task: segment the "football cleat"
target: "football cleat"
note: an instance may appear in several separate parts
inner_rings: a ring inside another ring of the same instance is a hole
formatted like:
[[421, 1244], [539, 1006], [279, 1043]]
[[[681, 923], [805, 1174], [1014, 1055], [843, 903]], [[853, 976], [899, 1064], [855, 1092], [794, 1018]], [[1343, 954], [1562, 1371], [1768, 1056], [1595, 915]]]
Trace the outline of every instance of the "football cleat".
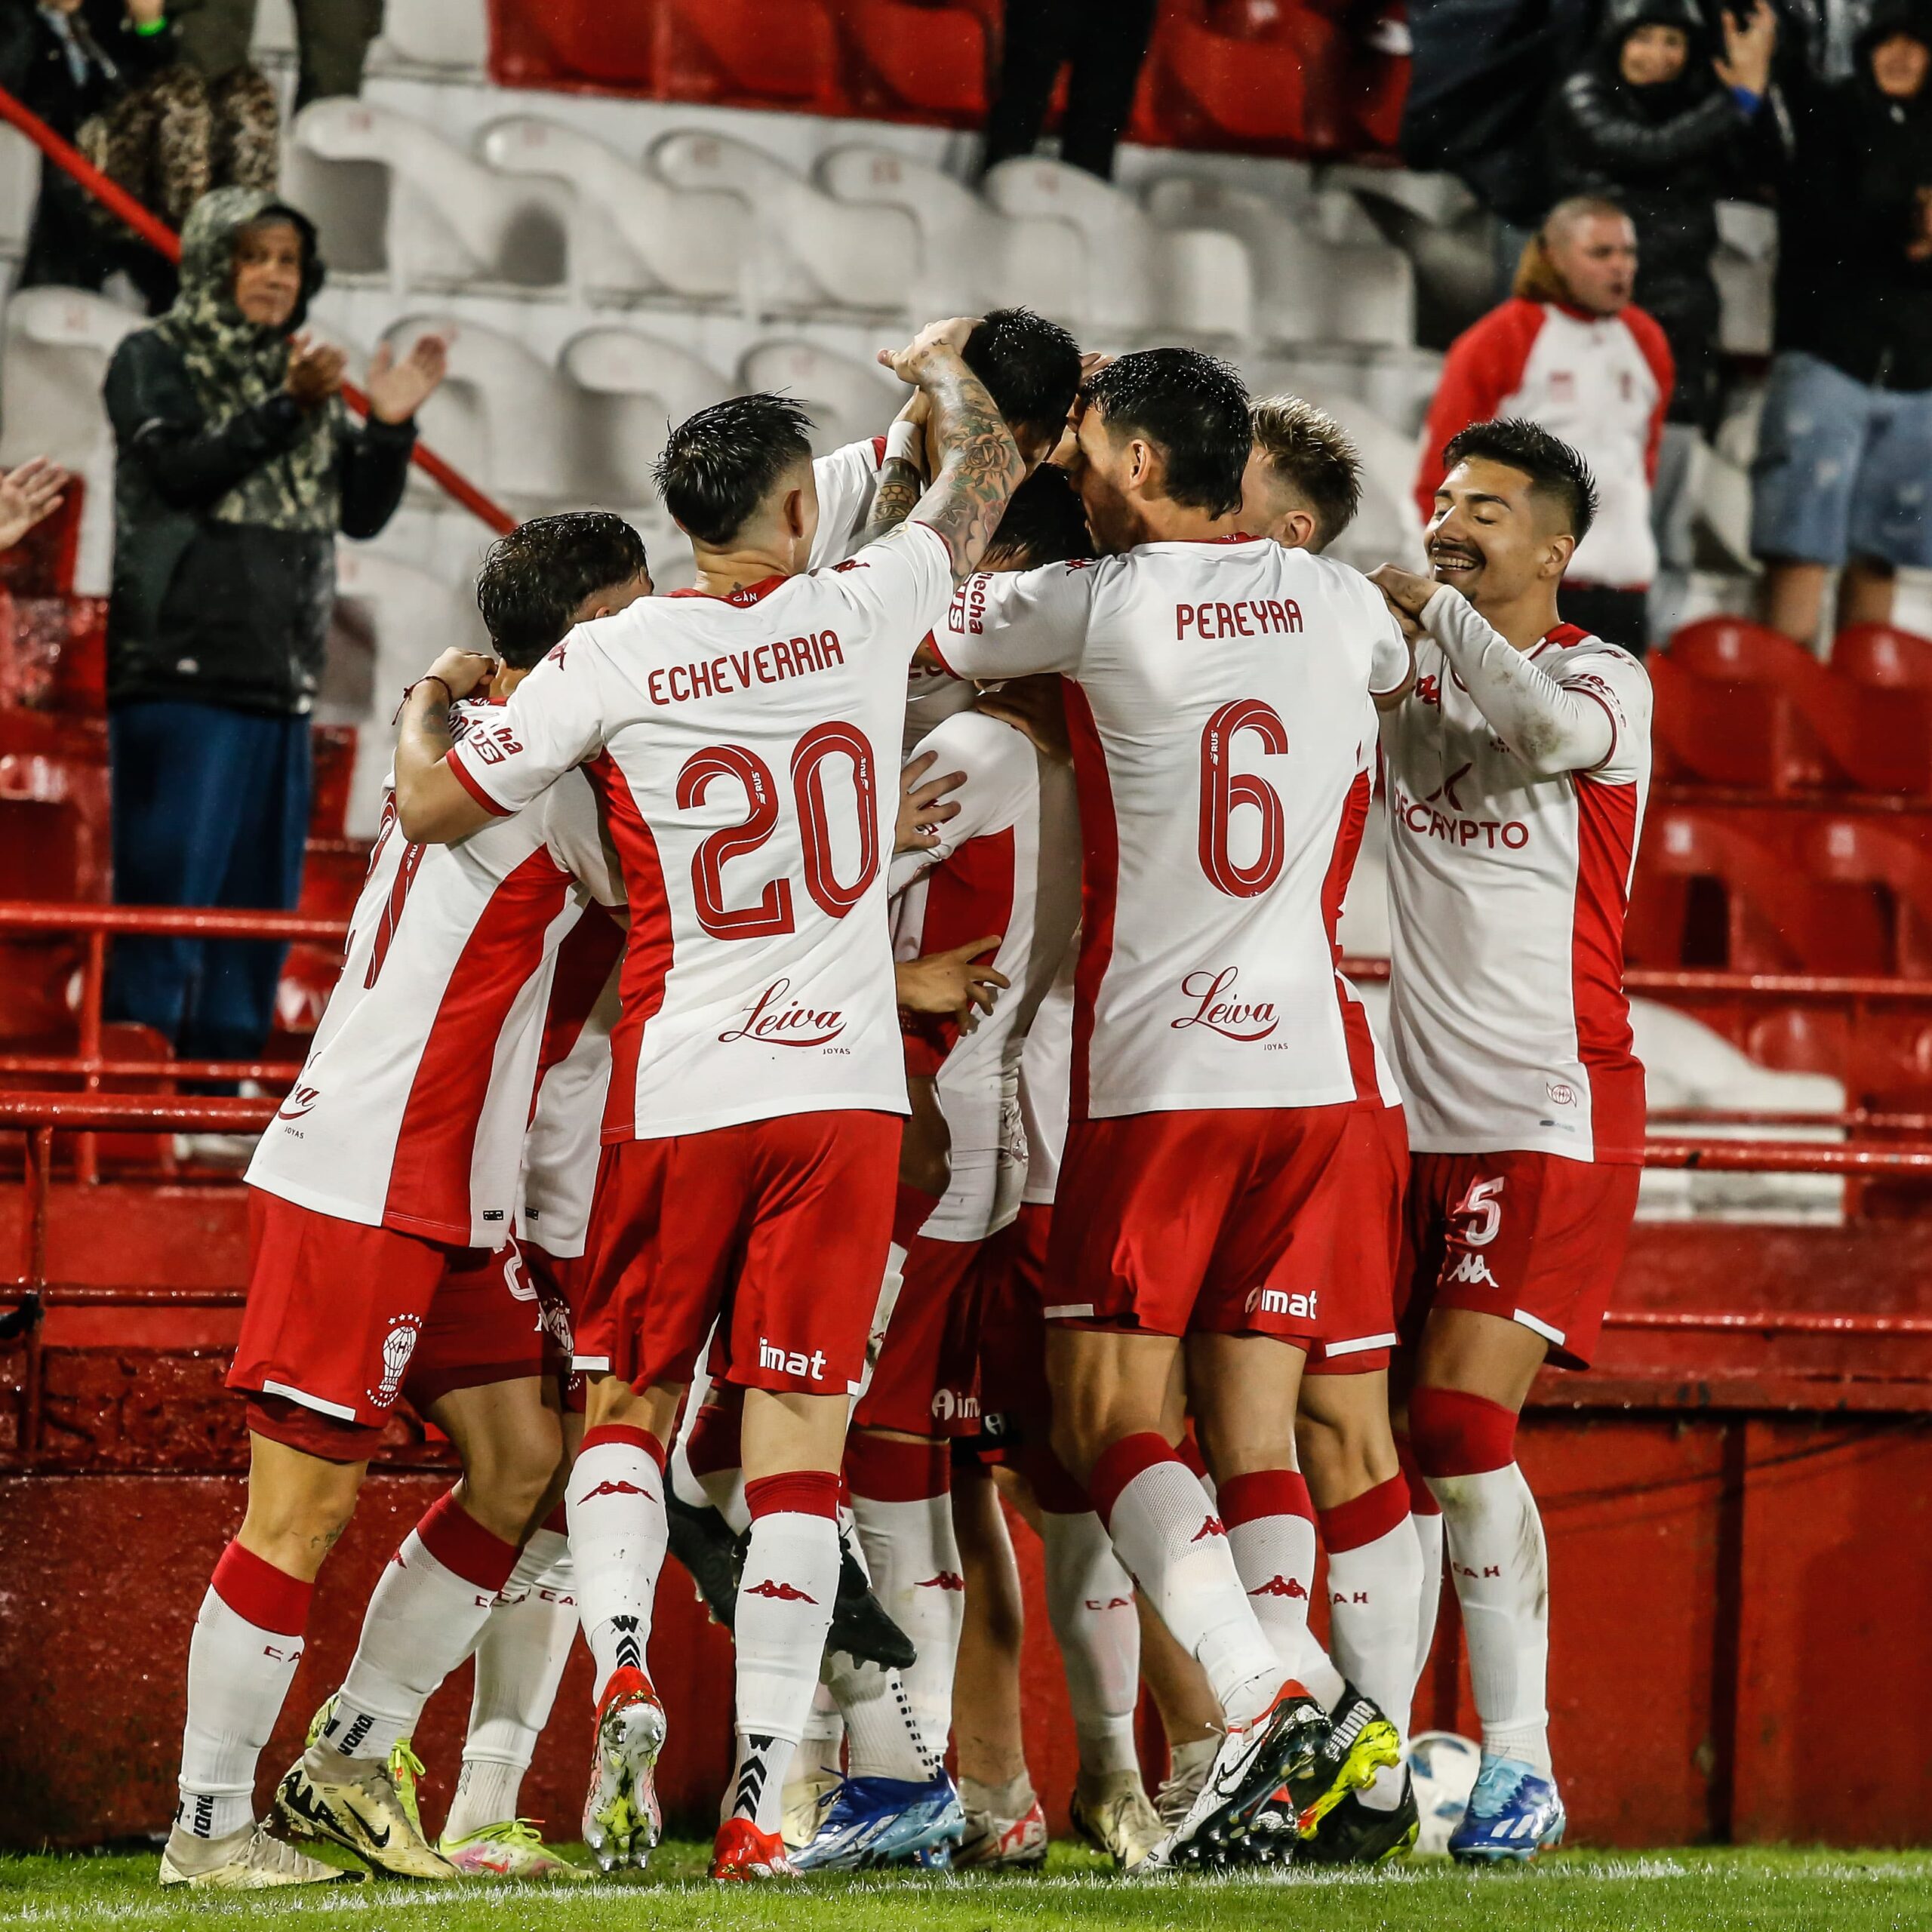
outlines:
[[842, 1779], [817, 1833], [792, 1856], [798, 1870], [861, 1870], [901, 1863], [942, 1869], [951, 1866], [952, 1848], [963, 1838], [966, 1820], [951, 1779], [942, 1770], [934, 1779], [924, 1783], [872, 1777]]
[[1392, 1810], [1377, 1810], [1365, 1804], [1358, 1792], [1349, 1791], [1318, 1823], [1312, 1837], [1300, 1844], [1297, 1857], [1306, 1862], [1327, 1864], [1369, 1864], [1406, 1856], [1415, 1846], [1419, 1826], [1418, 1809], [1411, 1778], [1404, 1768], [1401, 1801]]
[[628, 1666], [614, 1671], [598, 1706], [594, 1725], [593, 1762], [583, 1816], [583, 1836], [601, 1870], [609, 1873], [628, 1865], [642, 1870], [661, 1836], [662, 1818], [654, 1784], [654, 1767], [665, 1740], [667, 1724], [663, 1708], [641, 1670]]
[[[885, 1669], [906, 1669], [917, 1661], [917, 1649], [872, 1592], [865, 1568], [857, 1553], [850, 1531], [841, 1524], [840, 1529], [841, 1564], [837, 1594], [824, 1647], [829, 1651], [843, 1651], [859, 1661], [874, 1663]], [[735, 1540], [733, 1564], [734, 1596], [749, 1538], [748, 1531]]]
[[1214, 1762], [1220, 1741], [1217, 1737], [1209, 1737], [1170, 1748], [1170, 1774], [1161, 1783], [1154, 1800], [1155, 1807], [1164, 1826], [1171, 1830], [1186, 1815]]
[[548, 1848], [532, 1820], [515, 1819], [490, 1824], [460, 1838], [441, 1838], [438, 1848], [459, 1872], [468, 1876], [497, 1879], [569, 1881], [589, 1879], [592, 1874]]
[[739, 1569], [736, 1540], [723, 1514], [714, 1507], [685, 1503], [667, 1484], [665, 1497], [669, 1551], [690, 1574], [713, 1620], [728, 1630], [734, 1629]]
[[836, 1770], [827, 1770], [788, 1783], [784, 1792], [784, 1811], [780, 1834], [789, 1850], [795, 1850], [809, 1843], [822, 1826], [844, 1779]]
[[1382, 1770], [1399, 1766], [1401, 1754], [1400, 1736], [1377, 1704], [1350, 1685], [1345, 1685], [1344, 1694], [1330, 1718], [1330, 1734], [1305, 1787], [1292, 1794], [1299, 1807], [1295, 1829], [1303, 1841], [1312, 1839], [1321, 1822], [1349, 1793], [1367, 1789]]
[[246, 1890], [310, 1884], [361, 1881], [365, 1875], [312, 1858], [257, 1823], [221, 1839], [204, 1840], [177, 1829], [171, 1832], [161, 1860], [158, 1881], [163, 1887], [185, 1887], [214, 1890]]
[[388, 1763], [344, 1758], [330, 1747], [312, 1747], [292, 1764], [278, 1786], [275, 1805], [281, 1816], [294, 1833], [342, 1845], [378, 1872], [397, 1878], [448, 1881], [458, 1876], [456, 1869], [423, 1838], [414, 1802], [413, 1777], [400, 1787]]
[[747, 1881], [797, 1878], [799, 1871], [787, 1854], [784, 1841], [780, 1834], [761, 1832], [749, 1820], [736, 1817], [725, 1820], [718, 1831], [709, 1875], [715, 1881]]
[[991, 1811], [964, 1810], [965, 1832], [952, 1857], [955, 1868], [1007, 1871], [1038, 1870], [1044, 1866], [1049, 1847], [1049, 1834], [1043, 1807], [1037, 1798], [1023, 1817], [1016, 1820], [1003, 1820]]
[[1525, 1863], [1561, 1843], [1567, 1820], [1553, 1780], [1522, 1761], [1486, 1756], [1463, 1821], [1449, 1839], [1450, 1856], [1460, 1863]]
[[1101, 1790], [1098, 1797], [1087, 1798], [1077, 1787], [1070, 1804], [1070, 1820], [1077, 1833], [1092, 1847], [1110, 1857], [1119, 1869], [1131, 1872], [1144, 1862], [1166, 1836], [1167, 1829], [1147, 1797], [1138, 1774], [1131, 1770], [1110, 1774], [1100, 1781]]

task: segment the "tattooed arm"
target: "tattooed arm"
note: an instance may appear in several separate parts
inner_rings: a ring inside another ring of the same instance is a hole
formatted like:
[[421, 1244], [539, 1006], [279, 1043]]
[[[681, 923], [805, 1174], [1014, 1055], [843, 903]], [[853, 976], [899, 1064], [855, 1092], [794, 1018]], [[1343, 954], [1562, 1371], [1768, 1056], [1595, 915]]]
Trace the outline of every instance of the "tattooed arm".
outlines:
[[925, 391], [918, 390], [900, 412], [888, 436], [888, 453], [878, 469], [868, 524], [861, 539], [861, 545], [878, 540], [905, 521], [926, 487], [925, 469], [914, 457], [894, 450], [894, 445], [909, 441], [922, 450], [928, 436], [929, 412]]
[[451, 649], [440, 656], [429, 672], [408, 689], [400, 715], [395, 763], [394, 793], [400, 826], [405, 837], [414, 844], [451, 843], [477, 831], [494, 816], [458, 779], [446, 760], [454, 742], [451, 726], [451, 706], [456, 698], [466, 695], [494, 669], [493, 660], [471, 653]]
[[924, 392], [931, 414], [928, 440], [939, 457], [939, 472], [908, 514], [934, 529], [949, 546], [955, 583], [962, 583], [975, 571], [1012, 494], [1024, 476], [1024, 466], [1014, 439], [984, 386], [964, 362], [961, 352], [975, 323], [971, 318], [931, 324], [905, 349], [880, 352], [880, 361]]

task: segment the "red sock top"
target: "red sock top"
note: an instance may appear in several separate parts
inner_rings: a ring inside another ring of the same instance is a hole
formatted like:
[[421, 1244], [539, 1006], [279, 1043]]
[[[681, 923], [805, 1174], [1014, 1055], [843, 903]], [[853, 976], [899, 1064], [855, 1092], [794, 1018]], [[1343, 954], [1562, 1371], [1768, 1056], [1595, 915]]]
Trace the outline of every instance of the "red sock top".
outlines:
[[579, 1455], [605, 1444], [620, 1444], [641, 1450], [653, 1460], [661, 1475], [667, 1460], [665, 1446], [653, 1432], [634, 1425], [605, 1423], [586, 1429], [579, 1446]]
[[1440, 1516], [1441, 1511], [1416, 1459], [1413, 1444], [1408, 1435], [1398, 1433], [1394, 1438], [1395, 1449], [1409, 1491], [1411, 1515], [1423, 1516]]
[[479, 1589], [496, 1593], [508, 1580], [520, 1554], [518, 1546], [497, 1537], [464, 1512], [452, 1491], [439, 1497], [416, 1525], [415, 1533], [426, 1549], [445, 1567]]
[[838, 1475], [834, 1472], [797, 1470], [746, 1481], [745, 1487], [746, 1503], [752, 1521], [768, 1515], [785, 1512], [820, 1515], [835, 1520], [838, 1513]]
[[1228, 1529], [1267, 1516], [1291, 1515], [1313, 1521], [1314, 1511], [1306, 1481], [1297, 1471], [1275, 1469], [1232, 1477], [1217, 1486], [1216, 1496], [1218, 1513]]
[[1412, 1392], [1409, 1404], [1411, 1435], [1417, 1463], [1426, 1476], [1444, 1478], [1485, 1473], [1509, 1466], [1515, 1460], [1515, 1441], [1518, 1418], [1514, 1411], [1487, 1398], [1467, 1392], [1436, 1387], [1420, 1387]]
[[1126, 1436], [1110, 1444], [1096, 1461], [1086, 1486], [1094, 1509], [1106, 1525], [1121, 1494], [1140, 1473], [1161, 1463], [1182, 1461], [1159, 1432], [1149, 1430]]
[[225, 1548], [212, 1574], [211, 1586], [223, 1602], [238, 1615], [259, 1628], [288, 1637], [303, 1635], [313, 1593], [313, 1584], [289, 1574], [233, 1541]]
[[1409, 1487], [1406, 1478], [1400, 1474], [1332, 1509], [1320, 1512], [1318, 1519], [1322, 1540], [1331, 1555], [1365, 1546], [1406, 1524], [1411, 1512]]

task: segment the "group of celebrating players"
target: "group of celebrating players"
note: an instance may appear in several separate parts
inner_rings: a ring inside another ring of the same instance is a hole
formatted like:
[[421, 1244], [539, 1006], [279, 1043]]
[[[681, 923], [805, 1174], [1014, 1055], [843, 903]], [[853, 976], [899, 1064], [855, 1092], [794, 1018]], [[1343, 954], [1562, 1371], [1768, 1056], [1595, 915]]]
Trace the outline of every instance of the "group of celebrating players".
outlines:
[[[1064, 329], [1017, 309], [933, 325], [884, 361], [912, 392], [888, 434], [816, 461], [795, 404], [749, 394], [701, 411], [670, 433], [657, 481], [695, 556], [695, 588], [655, 596], [639, 537], [614, 515], [540, 518], [495, 545], [477, 587], [494, 657], [447, 652], [405, 699], [389, 800], [329, 1009], [251, 1168], [253, 1274], [230, 1385], [246, 1394], [251, 1455], [247, 1517], [219, 1560], [192, 1635], [182, 1771], [162, 1884], [245, 1889], [344, 1878], [255, 1820], [255, 1776], [299, 1660], [314, 1582], [399, 1398], [448, 1436], [463, 1475], [408, 1534], [371, 1596], [352, 1664], [276, 1792], [281, 1823], [397, 1876], [576, 1875], [517, 1814], [517, 1794], [580, 1624], [595, 1661], [595, 1746], [582, 1829], [602, 1869], [642, 1866], [661, 1829], [654, 1771], [667, 1734], [649, 1641], [666, 1552], [688, 1567], [736, 1644], [735, 1752], [712, 1869], [722, 1880], [895, 1864], [1037, 1866], [1048, 1841], [1019, 1735], [1017, 1577], [1001, 1497], [1035, 1527], [1079, 1741], [1075, 1823], [1125, 1872], [1397, 1856], [1417, 1835], [1403, 1742], [1447, 1563], [1460, 1600], [1484, 1753], [1457, 1856], [1520, 1860], [1563, 1833], [1546, 1730], [1548, 1582], [1540, 1519], [1514, 1452], [1518, 1413], [1540, 1366], [1587, 1364], [1633, 1211], [1644, 1109], [1621, 984], [1623, 915], [1648, 774], [1649, 688], [1631, 657], [1558, 621], [1557, 586], [1595, 507], [1576, 453], [1527, 423], [1480, 423], [1452, 441], [1426, 540], [1432, 575], [1358, 572], [1321, 554], [1355, 512], [1356, 459], [1331, 421], [1292, 397], [1253, 402], [1230, 368], [1190, 349], [1084, 358]], [[1335, 940], [1379, 776], [1394, 952], [1386, 1060]], [[472, 1654], [476, 1688], [460, 1778], [439, 1836], [423, 1829], [410, 1739], [427, 1697]], [[1144, 1681], [1168, 1730], [1169, 1774], [1150, 1796], [1134, 1734]], [[1318, 1534], [1327, 1551], [1327, 1649], [1309, 1628]]]

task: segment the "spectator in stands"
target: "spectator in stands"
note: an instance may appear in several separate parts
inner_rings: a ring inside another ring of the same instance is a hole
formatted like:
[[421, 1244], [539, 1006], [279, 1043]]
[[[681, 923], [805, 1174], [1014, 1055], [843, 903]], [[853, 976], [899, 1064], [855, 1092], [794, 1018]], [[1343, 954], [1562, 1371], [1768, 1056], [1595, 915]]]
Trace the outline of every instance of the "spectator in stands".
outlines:
[[1753, 472], [1752, 552], [1766, 564], [1766, 617], [1771, 626], [1808, 645], [1816, 637], [1829, 571], [1840, 568], [1837, 623], [1890, 621], [1896, 569], [1932, 567], [1932, 5], [1927, 0], [1878, 0], [1858, 42], [1852, 75], [1827, 86], [1793, 91], [1794, 154], [1783, 189], [1775, 347]]
[[[292, 0], [298, 51], [297, 85], [294, 105], [297, 112], [315, 98], [359, 94], [368, 46], [382, 29], [383, 0]], [[180, 0], [181, 32], [185, 57], [213, 84], [248, 63], [255, 27], [258, 0]]]
[[[212, 87], [182, 60], [176, 28], [156, 0], [0, 0], [0, 83], [149, 211], [177, 229], [195, 203], [214, 186], [272, 188], [278, 171], [278, 113], [272, 89], [259, 72], [243, 67]], [[118, 268], [128, 275], [155, 312], [174, 299], [174, 268], [104, 210], [63, 170], [45, 165], [20, 286], [63, 285], [98, 290]]]
[[1610, 0], [1594, 54], [1567, 79], [1550, 105], [1548, 122], [1550, 189], [1557, 198], [1586, 193], [1614, 198], [1634, 222], [1638, 255], [1634, 300], [1664, 329], [1677, 373], [1667, 420], [1706, 433], [1715, 427], [1718, 401], [1719, 295], [1711, 262], [1718, 242], [1715, 205], [1769, 172], [1770, 153], [1751, 139], [1770, 90], [1777, 17], [1764, 0], [1744, 20], [1720, 6], [1723, 50], [1713, 58], [1704, 18], [1694, 0]]
[[986, 122], [983, 168], [1033, 151], [1042, 130], [1056, 80], [1063, 67], [1068, 73], [1066, 103], [1060, 130], [1060, 159], [1105, 180], [1111, 178], [1116, 146], [1130, 114], [1155, 15], [1156, 0], [1006, 0], [1004, 42], [997, 91]]
[[[105, 395], [116, 439], [115, 541], [108, 635], [115, 884], [121, 903], [286, 909], [297, 902], [310, 808], [309, 721], [334, 596], [335, 537], [374, 536], [398, 506], [414, 439], [413, 415], [443, 376], [445, 343], [428, 335], [399, 361], [379, 351], [367, 378], [371, 420], [355, 427], [340, 399], [344, 356], [297, 332], [323, 276], [310, 223], [265, 193], [229, 189], [209, 195], [192, 212], [184, 234], [180, 297], [162, 320], [127, 337], [110, 363]], [[109, 1017], [155, 1027], [187, 1058], [252, 1058], [268, 1038], [281, 946], [129, 938], [116, 946]]]
[[1601, 500], [1597, 519], [1577, 550], [1559, 596], [1564, 620], [1641, 654], [1647, 646], [1646, 593], [1658, 559], [1650, 517], [1651, 489], [1673, 375], [1672, 355], [1661, 328], [1632, 300], [1638, 254], [1633, 223], [1616, 204], [1583, 196], [1558, 203], [1524, 254], [1512, 297], [1484, 317], [1451, 346], [1428, 416], [1416, 498], [1426, 524], [1444, 474], [1442, 454], [1448, 440], [1471, 423], [1503, 417], [1527, 417], [1580, 451], [1598, 479]]

